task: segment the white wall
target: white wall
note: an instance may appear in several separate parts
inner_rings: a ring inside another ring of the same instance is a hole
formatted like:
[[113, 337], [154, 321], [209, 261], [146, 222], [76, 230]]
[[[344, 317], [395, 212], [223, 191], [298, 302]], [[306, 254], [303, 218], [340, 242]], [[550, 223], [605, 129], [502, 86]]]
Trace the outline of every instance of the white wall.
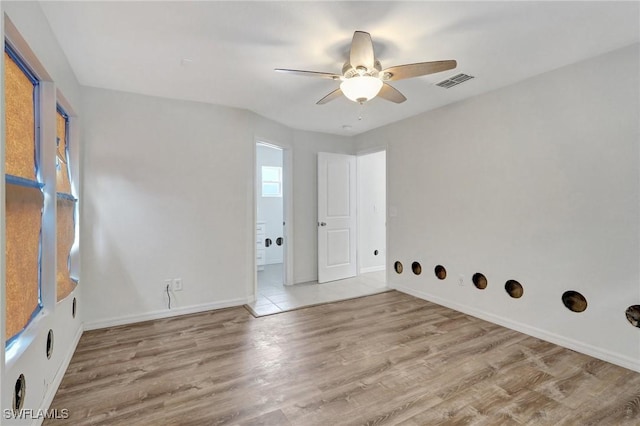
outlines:
[[[405, 265], [402, 276], [390, 271], [390, 286], [595, 356], [640, 371], [640, 329], [632, 327], [625, 318], [626, 307], [640, 303], [639, 248], [639, 68], [638, 45], [632, 46], [532, 78], [523, 82], [357, 136], [358, 148], [388, 145], [388, 270], [397, 259]], [[587, 297], [588, 307], [584, 313], [569, 312], [560, 300], [565, 290], [575, 290]], [[503, 288], [508, 279], [516, 279], [525, 287], [522, 299], [511, 299]], [[475, 272], [484, 272], [489, 282], [487, 290], [477, 290], [469, 281]], [[433, 267], [439, 263], [446, 267], [449, 275], [444, 282], [434, 278]], [[413, 261], [421, 262], [424, 273], [415, 277], [410, 266]], [[464, 286], [456, 284], [462, 275]]]
[[[14, 384], [20, 374], [24, 374], [26, 380], [25, 409], [37, 410], [48, 407], [62, 378], [82, 332], [82, 316], [85, 309], [81, 292], [85, 283], [79, 267], [80, 261], [78, 252], [73, 254], [72, 263], [75, 275], [80, 277], [80, 284], [72, 294], [59, 303], [55, 299], [56, 274], [55, 267], [55, 185], [51, 185], [55, 180], [55, 145], [47, 145], [44, 141], [55, 140], [55, 109], [56, 101], [62, 104], [71, 115], [70, 165], [72, 170], [74, 187], [80, 190], [80, 204], [82, 200], [79, 176], [79, 141], [80, 87], [37, 2], [0, 2], [0, 14], [8, 21], [3, 20], [3, 31], [41, 79], [41, 108], [48, 113], [42, 115], [40, 133], [41, 141], [41, 158], [51, 161], [41, 164], [41, 176], [45, 185], [45, 207], [43, 215], [43, 245], [41, 283], [43, 308], [10, 350], [0, 356], [0, 398], [2, 410], [11, 408]], [[5, 313], [4, 282], [5, 258], [3, 254], [0, 258], [2, 279], [0, 323], [4, 323]], [[46, 358], [46, 342], [49, 329], [54, 331], [54, 344], [51, 359]], [[4, 175], [4, 129], [1, 136], [0, 172]], [[1, 424], [32, 424], [32, 419], [17, 421], [5, 419], [3, 411]], [[74, 296], [77, 300], [77, 314], [75, 320], [71, 314], [71, 304]], [[4, 226], [0, 226], [1, 238], [0, 252], [4, 253]], [[4, 326], [2, 326], [1, 341], [6, 341]], [[4, 99], [0, 122], [4, 123]], [[2, 179], [0, 192], [4, 193], [4, 179]], [[4, 66], [0, 80], [4, 83]], [[4, 224], [4, 210], [2, 210], [2, 219]]]
[[360, 155], [357, 158], [358, 204], [358, 261], [359, 273], [363, 273], [375, 271], [384, 270], [386, 261], [386, 167], [386, 151], [381, 151], [370, 154]]
[[[84, 293], [91, 312], [86, 313], [87, 326], [92, 327], [244, 303], [253, 289], [252, 256], [245, 243], [253, 238], [252, 215], [253, 168], [249, 167], [253, 154], [250, 114], [242, 110], [198, 103], [178, 101], [84, 87], [85, 139], [84, 223], [92, 224], [82, 235], [83, 268], [89, 281]], [[182, 278], [184, 291], [172, 293], [172, 307], [169, 313], [165, 284], [167, 278]]]
[[264, 221], [266, 229], [265, 238], [272, 239], [272, 244], [267, 248], [265, 244], [265, 258], [266, 264], [275, 264], [283, 262], [283, 246], [276, 245], [276, 240], [279, 236], [284, 238], [283, 225], [283, 197], [263, 197], [261, 189], [261, 175], [263, 166], [279, 167], [283, 167], [283, 151], [279, 149], [267, 147], [259, 144], [256, 148], [256, 177], [258, 178], [256, 184], [257, 212], [258, 221]]
[[[82, 89], [85, 132], [83, 223], [88, 224], [82, 235], [83, 272], [88, 282], [84, 294], [91, 312], [86, 312], [86, 328], [93, 328], [245, 303], [253, 296], [254, 256], [253, 234], [255, 229], [254, 194], [255, 140], [264, 140], [292, 150], [294, 161], [294, 277], [315, 277], [316, 246], [308, 241], [308, 233], [316, 231], [315, 214], [308, 216], [306, 204], [315, 203], [315, 152], [351, 149], [348, 139], [292, 130], [242, 110], [193, 102], [172, 100], [87, 87]], [[168, 278], [182, 278], [184, 291], [172, 293], [172, 309], [168, 309], [164, 281]]]

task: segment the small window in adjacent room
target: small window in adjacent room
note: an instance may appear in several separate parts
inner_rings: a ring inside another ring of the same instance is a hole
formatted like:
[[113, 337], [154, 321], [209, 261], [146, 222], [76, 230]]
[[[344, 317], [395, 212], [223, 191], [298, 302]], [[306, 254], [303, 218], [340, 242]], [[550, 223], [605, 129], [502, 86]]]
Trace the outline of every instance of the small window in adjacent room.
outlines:
[[282, 167], [262, 166], [262, 197], [282, 197]]

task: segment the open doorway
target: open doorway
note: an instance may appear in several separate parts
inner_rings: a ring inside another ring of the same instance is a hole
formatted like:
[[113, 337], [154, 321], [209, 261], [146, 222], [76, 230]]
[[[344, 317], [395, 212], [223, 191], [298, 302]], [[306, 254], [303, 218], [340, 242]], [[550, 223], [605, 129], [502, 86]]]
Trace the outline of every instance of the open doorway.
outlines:
[[285, 190], [284, 179], [284, 151], [279, 147], [262, 142], [257, 142], [256, 147], [256, 244], [257, 294], [266, 294], [282, 288], [285, 282], [285, 227], [284, 194]]
[[358, 208], [358, 274], [361, 279], [369, 280], [375, 282], [386, 282], [386, 154], [385, 150], [357, 156]]
[[[292, 271], [292, 230], [287, 224], [287, 217], [292, 217], [291, 186], [292, 150], [257, 141], [256, 150], [256, 277], [255, 300], [245, 306], [256, 316], [263, 316], [311, 305], [337, 301], [387, 291], [385, 270], [386, 244], [386, 151], [357, 156], [347, 156], [331, 153], [318, 153], [318, 227], [319, 258], [322, 232], [335, 234], [326, 238], [327, 267], [340, 266], [347, 259], [354, 267], [345, 275], [321, 282], [319, 273], [318, 280], [294, 283]], [[347, 208], [354, 223], [345, 230], [329, 223], [329, 219], [345, 220], [343, 212]], [[285, 238], [281, 256], [273, 247], [277, 246], [280, 231]], [[283, 209], [285, 226], [281, 229], [276, 222], [280, 219], [278, 208]], [[346, 181], [349, 189], [345, 190], [343, 185]], [[320, 200], [325, 194], [328, 200]], [[270, 210], [274, 204], [277, 208]]]
[[357, 170], [358, 176], [358, 275], [367, 274], [375, 272], [383, 278], [385, 270], [387, 247], [386, 241], [387, 237], [386, 228], [387, 183], [386, 168], [387, 155], [386, 150], [358, 156]]
[[318, 284], [333, 283], [337, 286], [350, 286], [354, 284], [370, 284], [377, 288], [386, 287], [386, 150], [356, 156], [332, 153], [318, 153]]

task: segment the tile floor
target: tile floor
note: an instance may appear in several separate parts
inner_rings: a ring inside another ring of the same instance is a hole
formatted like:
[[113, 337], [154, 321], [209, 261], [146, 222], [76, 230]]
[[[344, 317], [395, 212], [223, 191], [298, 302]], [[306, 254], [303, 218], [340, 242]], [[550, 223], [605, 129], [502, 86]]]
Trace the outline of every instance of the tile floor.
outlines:
[[256, 316], [263, 316], [312, 305], [342, 300], [388, 291], [385, 271], [366, 273], [352, 278], [320, 284], [316, 281], [288, 286], [282, 285], [282, 263], [272, 265], [266, 265], [264, 271], [258, 271], [258, 293], [255, 302], [247, 305]]

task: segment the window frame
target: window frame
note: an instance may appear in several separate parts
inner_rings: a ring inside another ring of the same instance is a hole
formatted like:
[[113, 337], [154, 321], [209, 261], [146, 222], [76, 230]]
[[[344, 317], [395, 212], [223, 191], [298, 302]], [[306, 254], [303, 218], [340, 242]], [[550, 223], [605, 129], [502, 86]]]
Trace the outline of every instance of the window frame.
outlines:
[[[34, 141], [34, 172], [35, 180], [5, 173], [4, 175], [5, 183], [20, 186], [32, 188], [37, 188], [42, 191], [45, 185], [39, 173], [40, 151], [41, 147], [40, 128], [41, 115], [40, 110], [40, 81], [36, 74], [29, 66], [26, 60], [21, 57], [18, 51], [5, 36], [4, 39], [4, 51], [32, 83], [33, 87]], [[18, 341], [24, 332], [43, 309], [42, 292], [42, 237], [43, 231], [42, 212], [41, 217], [38, 248], [38, 280], [37, 284], [38, 296], [36, 306], [25, 325], [20, 331], [5, 340], [5, 352], [11, 349], [15, 342]], [[5, 316], [1, 321], [6, 321], [6, 311]], [[6, 202], [6, 194], [3, 202]]]
[[[283, 195], [283, 167], [279, 166], [270, 166], [262, 165], [261, 168], [261, 193], [262, 197], [275, 198], [281, 198]], [[265, 180], [264, 175], [265, 169], [269, 169], [276, 170], [278, 174], [278, 180]], [[278, 184], [278, 192], [276, 193], [265, 194], [265, 184]]]
[[[65, 122], [65, 132], [64, 151], [62, 154], [64, 155], [64, 159], [66, 166], [67, 178], [71, 187], [71, 173], [69, 165], [69, 115], [57, 101], [56, 103], [56, 113], [58, 113], [64, 118]], [[56, 136], [56, 164], [59, 160], [58, 156], [59, 152], [59, 142]], [[71, 196], [71, 190], [69, 194]], [[55, 165], [58, 167], [58, 164]], [[57, 194], [58, 192], [56, 188]]]
[[[59, 146], [60, 140], [56, 136], [56, 170], [58, 167], [60, 159], [59, 154], [63, 154], [66, 167], [67, 176], [67, 180], [69, 184], [69, 192], [64, 192], [60, 191], [56, 187], [56, 201], [57, 219], [61, 213], [59, 210], [58, 201], [61, 199], [73, 202], [74, 206], [72, 216], [73, 227], [75, 231], [77, 225], [76, 220], [77, 206], [78, 200], [73, 193], [73, 187], [71, 179], [71, 171], [69, 146], [70, 136], [69, 132], [70, 128], [70, 117], [60, 103], [56, 101], [56, 114], [60, 114], [63, 118], [65, 122], [65, 131], [64, 152], [59, 152]], [[80, 281], [72, 276], [71, 265], [71, 248], [66, 257], [66, 266], [69, 278], [76, 286]], [[58, 284], [58, 275], [56, 272], [56, 303], [60, 302], [70, 295], [74, 289], [73, 289], [61, 299]], [[60, 237], [58, 233], [58, 223], [56, 223], [56, 234], [57, 244]], [[74, 245], [77, 240], [77, 232], [74, 232]], [[56, 260], [56, 271], [58, 268], [58, 263]], [[58, 249], [56, 244], [56, 250]]]

